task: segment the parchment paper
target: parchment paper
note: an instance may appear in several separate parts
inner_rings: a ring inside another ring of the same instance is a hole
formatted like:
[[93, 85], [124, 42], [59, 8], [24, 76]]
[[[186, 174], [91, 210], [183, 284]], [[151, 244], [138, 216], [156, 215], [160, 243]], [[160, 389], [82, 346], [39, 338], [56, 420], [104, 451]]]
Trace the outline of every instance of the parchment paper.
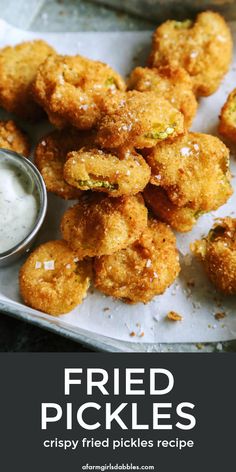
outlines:
[[[236, 338], [236, 297], [222, 298], [208, 281], [201, 267], [189, 254], [189, 243], [207, 233], [216, 217], [230, 215], [235, 217], [236, 203], [236, 192], [228, 203], [212, 214], [201, 217], [197, 225], [190, 233], [176, 235], [181, 256], [182, 271], [176, 283], [166, 291], [164, 295], [157, 297], [147, 305], [140, 304], [129, 306], [93, 291], [84, 302], [70, 313], [57, 318], [57, 325], [68, 326], [126, 341], [151, 343], [198, 342], [223, 341]], [[151, 32], [83, 33], [41, 33], [21, 31], [0, 20], [0, 47], [9, 44], [14, 44], [24, 40], [39, 38], [45, 39], [61, 53], [73, 54], [77, 53], [107, 62], [121, 73], [126, 74], [137, 64], [144, 64], [150, 44]], [[228, 94], [236, 85], [236, 55], [232, 67], [225, 78], [220, 88], [214, 95], [200, 101], [198, 113], [193, 125], [192, 130], [216, 134], [219, 112]], [[0, 270], [0, 301], [10, 305], [14, 304], [16, 310], [22, 309], [18, 288], [18, 270], [23, 260], [12, 266]], [[49, 206], [45, 223], [36, 244], [59, 236], [59, 224], [61, 216], [68, 204], [54, 195], [49, 195]], [[32, 138], [36, 142], [50, 126], [45, 122], [41, 127], [26, 126]], [[183, 315], [183, 321], [174, 323], [166, 320], [165, 315], [173, 309]], [[31, 314], [50, 320], [52, 317], [24, 307], [24, 313]], [[236, 175], [236, 160], [232, 149], [231, 166], [232, 174]], [[214, 316], [217, 312], [225, 312], [226, 316], [223, 320], [217, 321]], [[235, 43], [236, 45], [236, 25], [231, 23]], [[236, 178], [234, 177], [233, 184], [236, 190]], [[1, 117], [10, 116], [2, 112]]]

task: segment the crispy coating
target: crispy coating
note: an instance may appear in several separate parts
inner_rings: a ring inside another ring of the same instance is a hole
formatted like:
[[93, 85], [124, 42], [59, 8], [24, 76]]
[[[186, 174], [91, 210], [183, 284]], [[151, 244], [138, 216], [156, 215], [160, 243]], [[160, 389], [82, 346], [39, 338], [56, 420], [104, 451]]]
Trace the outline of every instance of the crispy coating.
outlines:
[[186, 70], [181, 67], [176, 68], [169, 66], [165, 66], [158, 68], [136, 67], [132, 72], [128, 80], [128, 84], [127, 86], [129, 90], [137, 90], [141, 92], [152, 91], [161, 96], [167, 100], [184, 115], [186, 128], [190, 127], [197, 110], [197, 101], [192, 89], [193, 88], [192, 81]]
[[81, 303], [87, 292], [89, 286], [91, 273], [90, 261], [79, 261], [77, 257], [69, 247], [66, 242], [57, 240], [58, 241], [50, 241], [41, 245], [32, 252], [22, 267], [19, 274], [19, 279], [20, 293], [26, 305], [52, 315], [58, 315], [69, 312], [77, 305]]
[[61, 229], [63, 237], [81, 259], [87, 256], [91, 257], [100, 255], [111, 254], [129, 245], [137, 239], [145, 228], [147, 224], [147, 210], [145, 206], [141, 195], [130, 196], [115, 198], [93, 193], [81, 197], [78, 204], [67, 210], [62, 218]]
[[154, 296], [162, 294], [174, 281], [178, 274], [180, 269], [175, 237], [168, 226], [158, 221], [150, 220], [148, 226], [144, 231], [139, 239], [127, 248], [119, 251], [111, 256], [104, 256], [96, 258], [94, 263], [95, 275], [95, 286], [101, 291], [106, 294], [123, 300], [128, 303], [149, 302]]
[[153, 38], [153, 42], [151, 54], [149, 60], [149, 64], [153, 67], [168, 65], [175, 67], [182, 67], [186, 69], [192, 79], [194, 91], [197, 96], [207, 96], [215, 92], [228, 69], [232, 58], [232, 49], [233, 45], [230, 31], [223, 17], [216, 12], [206, 11], [197, 15], [195, 22], [188, 20], [182, 22], [178, 21], [168, 20], [156, 29]]
[[95, 126], [101, 114], [101, 103], [104, 96], [112, 96], [117, 90], [125, 90], [125, 83], [119, 74], [106, 64], [88, 59], [81, 56], [65, 56], [58, 55], [49, 57], [39, 68], [33, 86], [33, 90], [34, 96], [38, 103], [45, 109], [52, 124], [60, 128], [67, 126], [69, 124], [80, 129], [89, 129]]
[[202, 263], [207, 274], [211, 281], [216, 287], [218, 290], [227, 295], [236, 295], [236, 219], [226, 217], [219, 220], [213, 227], [207, 236], [201, 240], [195, 241], [191, 246], [191, 250]]
[[35, 163], [43, 177], [48, 191], [52, 192], [65, 199], [76, 199], [81, 195], [81, 191], [71, 186], [64, 180], [63, 173], [63, 169], [66, 159], [67, 153], [74, 150], [77, 150], [85, 146], [91, 146], [95, 137], [92, 132], [81, 132], [73, 128], [55, 131], [43, 137], [36, 147], [35, 152]]
[[97, 143], [104, 148], [113, 148], [122, 146], [126, 147], [147, 148], [155, 146], [159, 142], [168, 139], [173, 139], [184, 132], [184, 116], [166, 100], [152, 92], [140, 92], [135, 90], [124, 93], [118, 93], [109, 100], [104, 101], [104, 106], [103, 108], [104, 114], [98, 126]]
[[149, 181], [151, 173], [150, 168], [142, 156], [133, 150], [128, 151], [124, 154], [123, 158], [119, 158], [119, 154], [111, 153], [96, 149], [87, 150], [84, 149], [67, 154], [68, 159], [64, 167], [64, 179], [71, 185], [82, 190], [90, 190], [103, 192], [113, 197], [118, 197], [124, 195], [131, 195], [142, 191]]
[[187, 206], [178, 207], [171, 202], [168, 197], [164, 189], [150, 184], [145, 188], [143, 195], [147, 205], [152, 211], [155, 216], [160, 220], [168, 224], [175, 230], [179, 232], [187, 232], [191, 230], [196, 223], [198, 218], [205, 212], [201, 211], [197, 211]]
[[236, 89], [234, 89], [229, 95], [226, 102], [222, 108], [220, 116], [219, 131], [222, 135], [231, 140], [235, 142], [236, 142]]
[[14, 121], [11, 120], [7, 121], [0, 121], [0, 147], [14, 151], [26, 157], [28, 157], [30, 153], [30, 146], [28, 138], [26, 134], [18, 127]]
[[0, 50], [0, 106], [1, 106], [8, 111], [16, 114], [23, 119], [35, 120], [43, 116], [43, 110], [34, 102], [31, 92], [31, 86], [36, 74], [38, 68], [43, 61], [51, 54], [55, 54], [55, 50], [44, 41], [40, 40], [24, 42], [14, 46], [7, 46]]
[[179, 207], [188, 206], [196, 211], [210, 211], [215, 210], [226, 202], [232, 193], [232, 188], [230, 184], [231, 175], [229, 169], [229, 151], [225, 145], [217, 138], [210, 135], [199, 133], [187, 133], [182, 137], [178, 138], [174, 143], [162, 143], [155, 147], [146, 159], [151, 168], [152, 172], [151, 183], [164, 188], [170, 201], [175, 205]]

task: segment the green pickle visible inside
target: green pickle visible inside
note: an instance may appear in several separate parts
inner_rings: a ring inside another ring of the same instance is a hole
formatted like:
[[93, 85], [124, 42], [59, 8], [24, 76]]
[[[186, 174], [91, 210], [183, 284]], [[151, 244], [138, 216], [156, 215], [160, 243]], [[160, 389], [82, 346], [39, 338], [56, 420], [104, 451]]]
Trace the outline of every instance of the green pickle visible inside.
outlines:
[[90, 180], [77, 180], [78, 184], [80, 187], [99, 188], [104, 188], [112, 191], [113, 190], [117, 190], [118, 188], [118, 184], [114, 184], [107, 181], [103, 181], [88, 179]]
[[174, 133], [174, 125], [170, 125], [172, 126], [168, 126], [165, 130], [159, 130], [154, 128], [153, 131], [149, 132], [150, 133], [145, 134], [145, 138], [153, 139], [158, 140], [162, 140], [166, 139], [171, 135]]
[[194, 218], [197, 219], [201, 216], [207, 212], [200, 210], [196, 211], [194, 214]]
[[174, 28], [177, 29], [187, 29], [191, 27], [193, 23], [193, 21], [189, 19], [187, 19], [183, 21], [176, 21], [172, 22], [174, 23]]
[[230, 111], [229, 109], [230, 113], [232, 113], [236, 112], [236, 103], [233, 103], [230, 107]]
[[110, 77], [105, 81], [105, 85], [106, 87], [110, 87], [114, 85], [116, 85], [115, 78], [111, 76], [112, 77]]

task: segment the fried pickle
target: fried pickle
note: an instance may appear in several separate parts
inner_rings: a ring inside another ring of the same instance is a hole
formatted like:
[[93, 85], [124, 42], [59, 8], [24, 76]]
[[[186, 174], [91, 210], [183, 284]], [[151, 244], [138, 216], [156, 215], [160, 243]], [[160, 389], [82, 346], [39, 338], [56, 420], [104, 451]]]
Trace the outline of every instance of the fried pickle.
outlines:
[[79, 261], [78, 258], [68, 246], [66, 242], [57, 240], [58, 241], [50, 241], [41, 245], [32, 252], [20, 270], [19, 279], [20, 293], [26, 305], [38, 310], [54, 315], [58, 315], [69, 312], [77, 305], [81, 303], [87, 292], [89, 286], [91, 273], [90, 261]]
[[147, 205], [152, 211], [155, 216], [160, 220], [168, 224], [175, 230], [179, 232], [187, 232], [191, 230], [196, 223], [198, 219], [204, 212], [202, 211], [197, 211], [187, 206], [178, 207], [171, 202], [168, 197], [164, 189], [150, 184], [145, 188], [143, 195], [145, 201]]
[[125, 83], [119, 74], [106, 64], [96, 61], [91, 60], [81, 56], [66, 56], [56, 55], [49, 57], [39, 68], [33, 86], [33, 93], [36, 100], [46, 111], [52, 124], [59, 128], [71, 125], [81, 129], [89, 129], [95, 126], [101, 114], [101, 103], [104, 96], [112, 96], [116, 91], [125, 89]]
[[206, 11], [197, 15], [195, 22], [189, 20], [181, 21], [168, 20], [158, 27], [154, 34], [151, 54], [149, 60], [149, 65], [153, 67], [158, 67], [168, 65], [185, 68], [191, 77], [194, 91], [197, 96], [206, 96], [210, 95], [216, 91], [229, 67], [232, 57], [232, 51], [233, 45], [230, 30], [222, 16], [216, 12]]
[[236, 295], [236, 219], [226, 217], [221, 219], [215, 224], [206, 237], [191, 244], [191, 250], [195, 255], [203, 264], [205, 270], [209, 278], [219, 291], [226, 295]]
[[113, 198], [99, 194], [92, 193], [86, 194], [80, 198], [79, 203], [67, 210], [62, 218], [61, 227], [62, 236], [81, 259], [87, 256], [92, 257], [98, 255], [111, 254], [127, 246], [137, 239], [145, 228], [147, 224], [147, 210], [145, 206], [141, 195], [129, 196]]
[[187, 206], [197, 211], [201, 211], [205, 212], [215, 210], [226, 202], [232, 193], [232, 188], [230, 182], [231, 176], [229, 168], [229, 150], [218, 138], [210, 135], [190, 132], [181, 137], [176, 139], [174, 143], [161, 143], [157, 146], [145, 157], [152, 170], [151, 183], [164, 188], [170, 201], [175, 205], [179, 207]]
[[85, 146], [91, 146], [94, 139], [94, 134], [91, 132], [81, 132], [73, 128], [55, 131], [43, 137], [36, 147], [35, 152], [35, 163], [43, 177], [48, 191], [52, 192], [65, 199], [77, 199], [81, 194], [82, 192], [71, 186], [64, 180], [63, 173], [63, 169], [66, 159], [67, 153], [74, 150], [77, 150]]
[[70, 152], [64, 168], [64, 179], [71, 185], [82, 190], [87, 190], [100, 191], [106, 193], [111, 196], [118, 197], [124, 195], [131, 195], [142, 191], [149, 181], [151, 172], [150, 168], [142, 156], [133, 150], [127, 151], [122, 157], [124, 158], [119, 158], [119, 153], [111, 153], [96, 149], [87, 150], [81, 149], [80, 151]]
[[166, 100], [152, 92], [140, 92], [135, 90], [124, 93], [118, 93], [109, 100], [104, 101], [103, 116], [98, 126], [97, 141], [98, 145], [104, 148], [114, 148], [122, 146], [125, 147], [147, 148], [155, 146], [157, 143], [167, 139], [173, 139], [184, 132], [184, 116]]
[[154, 296], [162, 294], [173, 283], [179, 272], [180, 268], [175, 236], [167, 225], [158, 221], [150, 220], [147, 227], [138, 240], [128, 247], [119, 251], [112, 255], [103, 256], [95, 258], [94, 268], [95, 272], [95, 287], [106, 294], [122, 300], [127, 303], [149, 302]]
[[192, 81], [186, 70], [181, 67], [176, 68], [169, 66], [165, 66], [157, 68], [137, 67], [132, 71], [127, 83], [128, 90], [137, 90], [141, 92], [152, 91], [161, 96], [167, 100], [184, 115], [186, 128], [190, 127], [197, 110], [197, 101], [192, 89], [193, 87]]
[[39, 40], [20, 43], [15, 46], [7, 46], [0, 50], [0, 106], [10, 112], [14, 113], [23, 119], [36, 120], [43, 116], [43, 111], [34, 100], [31, 91], [31, 86], [36, 74], [38, 68], [49, 55], [55, 54], [54, 49], [44, 41]]
[[234, 89], [229, 95], [226, 102], [222, 108], [220, 116], [219, 131], [222, 135], [231, 140], [235, 142], [236, 142], [236, 89]]
[[14, 151], [26, 157], [28, 157], [30, 153], [30, 146], [28, 138], [26, 134], [18, 127], [14, 121], [11, 120], [7, 121], [0, 121], [0, 147]]

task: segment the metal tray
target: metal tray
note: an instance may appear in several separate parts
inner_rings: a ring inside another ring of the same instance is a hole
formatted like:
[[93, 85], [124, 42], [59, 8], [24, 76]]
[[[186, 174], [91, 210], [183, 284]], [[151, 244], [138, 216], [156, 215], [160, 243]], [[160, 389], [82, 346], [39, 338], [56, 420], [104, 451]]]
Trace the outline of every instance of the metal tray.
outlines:
[[223, 14], [227, 20], [231, 21], [236, 19], [236, 0], [214, 0], [210, 1], [206, 0], [185, 0], [181, 1], [177, 0], [92, 0], [96, 3], [114, 8], [131, 13], [158, 23], [172, 18], [181, 19], [194, 16], [199, 12], [205, 10], [213, 10]]

